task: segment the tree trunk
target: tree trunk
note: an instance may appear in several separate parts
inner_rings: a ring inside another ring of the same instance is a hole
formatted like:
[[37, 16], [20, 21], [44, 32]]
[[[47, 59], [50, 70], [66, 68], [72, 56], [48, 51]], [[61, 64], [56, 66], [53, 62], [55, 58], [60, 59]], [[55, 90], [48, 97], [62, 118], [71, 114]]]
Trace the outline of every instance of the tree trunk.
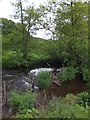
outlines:
[[23, 16], [23, 10], [22, 1], [20, 0], [20, 5], [21, 17], [22, 29], [22, 46], [23, 58], [26, 58], [26, 53], [27, 49], [26, 51], [27, 48], [26, 41], [27, 37], [25, 40], [25, 29]]

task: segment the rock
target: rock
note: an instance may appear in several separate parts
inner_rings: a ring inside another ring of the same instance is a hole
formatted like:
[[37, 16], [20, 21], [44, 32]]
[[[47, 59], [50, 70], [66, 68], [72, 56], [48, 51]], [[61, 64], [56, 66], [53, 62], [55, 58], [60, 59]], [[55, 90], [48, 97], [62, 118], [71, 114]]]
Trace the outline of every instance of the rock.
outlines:
[[8, 89], [10, 90], [11, 89], [15, 89], [24, 91], [29, 89], [30, 87], [30, 85], [28, 81], [28, 77], [23, 76], [23, 77], [20, 78], [16, 80], [12, 80], [8, 81]]
[[[26, 77], [24, 76], [19, 79], [14, 81], [12, 80], [10, 80], [8, 84], [10, 90], [11, 88], [13, 90], [14, 89], [22, 91], [32, 90], [32, 85], [31, 80], [30, 80]], [[40, 89], [38, 87], [34, 85], [34, 90], [37, 91]]]
[[15, 83], [13, 85], [14, 89], [21, 90], [21, 91], [25, 91], [30, 89], [30, 84], [24, 80], [19, 80], [15, 81]]

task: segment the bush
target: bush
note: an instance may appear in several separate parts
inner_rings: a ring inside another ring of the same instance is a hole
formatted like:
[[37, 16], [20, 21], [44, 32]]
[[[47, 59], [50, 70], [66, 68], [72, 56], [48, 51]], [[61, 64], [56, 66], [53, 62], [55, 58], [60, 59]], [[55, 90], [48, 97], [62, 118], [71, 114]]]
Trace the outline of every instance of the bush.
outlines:
[[38, 115], [39, 114], [37, 109], [33, 108], [31, 109], [25, 109], [16, 114], [13, 118], [36, 118]]
[[20, 66], [21, 62], [22, 64], [23, 59], [22, 56], [24, 55], [20, 52], [14, 51], [5, 51], [3, 54], [2, 59], [2, 63], [3, 67], [15, 67]]
[[84, 93], [79, 93], [77, 96], [76, 103], [78, 103], [80, 105], [85, 107], [85, 108], [89, 105], [90, 97], [88, 93], [89, 92], [82, 92]]
[[65, 81], [74, 79], [77, 72], [77, 70], [71, 66], [67, 66], [69, 67], [63, 69], [62, 71], [58, 73], [58, 80], [62, 81], [63, 83]]
[[65, 102], [66, 102], [70, 104], [74, 104], [75, 102], [76, 97], [72, 94], [67, 94], [65, 97]]
[[36, 52], [28, 53], [27, 58], [26, 58], [28, 62], [28, 66], [39, 65], [39, 64], [40, 62], [41, 64], [40, 65], [42, 65], [43, 62], [44, 63], [45, 61], [45, 65], [47, 63], [49, 56], [47, 54], [43, 53], [44, 54], [40, 53], [40, 50], [37, 54], [37, 50]]
[[65, 98], [60, 98], [62, 99], [56, 99], [51, 101], [47, 108], [40, 110], [40, 113], [39, 111], [40, 116], [38, 117], [43, 118], [88, 118], [88, 109], [83, 107], [84, 106], [81, 106], [75, 103], [71, 104], [73, 103], [69, 104], [68, 102], [65, 102]]
[[37, 83], [40, 89], [44, 89], [48, 87], [52, 84], [51, 76], [49, 72], [40, 72], [39, 74], [38, 72], [37, 79]]
[[9, 98], [10, 105], [13, 111], [19, 112], [20, 111], [24, 109], [32, 109], [34, 107], [35, 99], [35, 94], [31, 92], [30, 91], [22, 94], [14, 90], [11, 95], [10, 100]]
[[89, 72], [89, 71], [87, 67], [83, 67], [82, 70], [83, 80], [87, 82], [89, 81], [89, 75], [90, 77]]

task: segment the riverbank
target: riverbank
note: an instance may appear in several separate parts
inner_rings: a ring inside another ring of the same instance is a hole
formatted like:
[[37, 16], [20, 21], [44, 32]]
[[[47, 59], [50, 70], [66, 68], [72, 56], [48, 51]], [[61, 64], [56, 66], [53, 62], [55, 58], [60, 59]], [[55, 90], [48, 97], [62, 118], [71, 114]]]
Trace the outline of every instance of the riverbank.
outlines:
[[[82, 92], [87, 91], [88, 91], [87, 83], [83, 81], [81, 77], [79, 76], [78, 76], [73, 80], [67, 81], [62, 83], [61, 86], [56, 86], [58, 85], [54, 84], [46, 89], [45, 91], [46, 91], [47, 100], [48, 104], [50, 100], [52, 100], [53, 97], [58, 97], [62, 96], [62, 97], [69, 93], [71, 93], [75, 95]], [[22, 77], [26, 75], [27, 78], [27, 73], [29, 73], [24, 70], [18, 71], [20, 70], [13, 70], [9, 71], [5, 70], [3, 72], [3, 79], [1, 80], [5, 81], [4, 80], [8, 81], [12, 80], [16, 80], [20, 78], [24, 78]], [[42, 90], [43, 91], [39, 91], [37, 94], [36, 102], [37, 101], [36, 107], [39, 108], [42, 106], [45, 106], [46, 104], [45, 98], [46, 99], [44, 95], [44, 91]], [[4, 104], [3, 105], [3, 118], [7, 117], [7, 118], [12, 116], [13, 115], [9, 105], [7, 100], [7, 103]], [[9, 91], [12, 91], [12, 89], [9, 89]], [[3, 95], [3, 99], [4, 100], [4, 97]], [[3, 101], [3, 103], [5, 102]], [[8, 91], [7, 92], [8, 94]]]

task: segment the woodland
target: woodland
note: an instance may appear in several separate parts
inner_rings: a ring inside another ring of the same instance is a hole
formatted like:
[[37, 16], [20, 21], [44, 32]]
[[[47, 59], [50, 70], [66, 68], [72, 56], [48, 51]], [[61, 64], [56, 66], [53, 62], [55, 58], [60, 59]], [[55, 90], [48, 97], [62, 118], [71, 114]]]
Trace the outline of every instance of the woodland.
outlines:
[[[24, 69], [22, 70], [29, 69], [33, 69], [42, 67], [43, 68], [47, 68], [49, 64], [50, 66], [48, 67], [57, 69], [62, 68], [66, 68], [57, 74], [57, 77], [60, 83], [62, 84], [69, 81], [72, 81], [78, 77], [82, 80], [84, 84], [87, 84], [87, 90], [90, 85], [88, 66], [88, 41], [89, 37], [88, 32], [88, 24], [89, 15], [88, 10], [89, 4], [87, 1], [73, 0], [56, 1], [50, 0], [45, 3], [47, 4], [41, 4], [37, 7], [34, 6], [34, 4], [26, 7], [24, 5], [26, 1], [22, 0], [17, 0], [17, 2], [12, 4], [15, 10], [13, 17], [19, 21], [15, 22], [6, 18], [0, 18], [1, 24], [0, 22], [0, 27], [2, 30], [2, 68], [5, 69]], [[83, 91], [74, 95], [72, 92], [65, 95], [64, 96], [54, 97], [49, 101], [47, 100], [47, 96], [45, 92], [45, 104], [38, 107], [37, 104], [37, 98], [38, 94], [44, 90], [44, 92], [52, 85], [51, 74], [47, 72], [42, 72], [38, 74], [36, 80], [40, 90], [39, 92], [33, 92], [29, 91], [22, 93], [19, 91], [14, 90], [11, 95], [9, 99], [9, 104], [12, 111], [12, 118], [69, 118], [88, 118], [88, 113], [90, 96], [88, 95], [88, 91], [86, 90]], [[47, 31], [46, 36], [52, 36], [49, 38], [44, 38], [34, 37], [38, 32], [38, 31], [43, 29]]]

